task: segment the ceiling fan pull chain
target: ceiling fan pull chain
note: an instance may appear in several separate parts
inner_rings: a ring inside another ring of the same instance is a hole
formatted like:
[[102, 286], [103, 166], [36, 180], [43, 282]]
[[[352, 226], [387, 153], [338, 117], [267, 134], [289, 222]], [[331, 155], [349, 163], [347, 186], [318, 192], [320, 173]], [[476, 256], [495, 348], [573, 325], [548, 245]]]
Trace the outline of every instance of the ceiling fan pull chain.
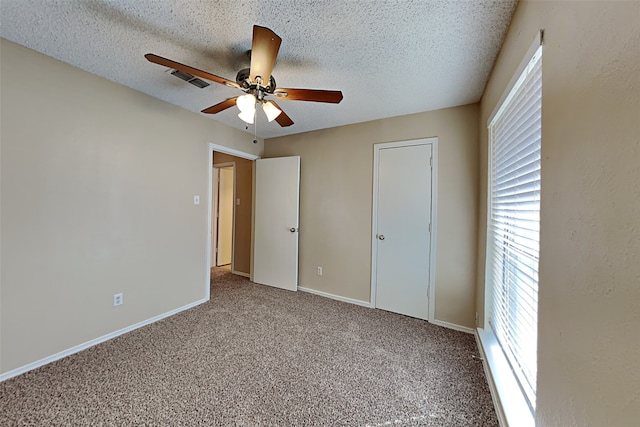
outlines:
[[257, 107], [254, 111], [254, 138], [253, 143], [256, 144], [257, 144]]

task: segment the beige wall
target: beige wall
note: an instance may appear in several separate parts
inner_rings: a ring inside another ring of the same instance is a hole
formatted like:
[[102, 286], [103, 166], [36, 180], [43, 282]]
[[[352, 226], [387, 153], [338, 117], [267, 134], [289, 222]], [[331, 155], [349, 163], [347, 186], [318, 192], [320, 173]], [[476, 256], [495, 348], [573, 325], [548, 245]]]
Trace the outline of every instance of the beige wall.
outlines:
[[234, 253], [234, 271], [243, 273], [250, 274], [251, 256], [251, 239], [253, 188], [253, 161], [222, 153], [214, 152], [214, 156], [213, 163], [218, 163], [235, 162], [236, 184], [236, 198], [240, 198], [240, 205], [235, 205], [235, 230]]
[[[640, 2], [520, 2], [482, 100], [480, 124], [481, 162], [479, 277], [484, 278], [486, 172], [487, 144], [486, 122], [537, 31], [545, 28], [543, 58], [541, 240], [540, 261], [537, 426], [632, 426], [640, 420], [640, 342], [638, 329], [640, 321]], [[483, 306], [484, 282], [479, 280], [478, 305]]]
[[[0, 371], [4, 373], [136, 323], [205, 298], [207, 259], [208, 142], [216, 143], [261, 155], [262, 143], [253, 145], [244, 133], [85, 72], [4, 40], [1, 41], [1, 236]], [[112, 296], [123, 291], [125, 304], [117, 308], [112, 307]], [[201, 205], [192, 205], [196, 193], [202, 197]]]
[[[373, 143], [388, 142], [437, 136], [439, 140], [437, 215], [437, 242], [435, 319], [469, 327], [474, 327], [475, 300], [477, 189], [477, 135], [478, 105], [460, 107], [387, 119], [272, 139], [265, 141], [265, 157], [301, 155], [300, 240], [300, 286], [340, 296], [368, 302], [370, 298], [371, 266], [371, 233], [373, 166]], [[316, 274], [317, 266], [323, 266], [323, 277]]]

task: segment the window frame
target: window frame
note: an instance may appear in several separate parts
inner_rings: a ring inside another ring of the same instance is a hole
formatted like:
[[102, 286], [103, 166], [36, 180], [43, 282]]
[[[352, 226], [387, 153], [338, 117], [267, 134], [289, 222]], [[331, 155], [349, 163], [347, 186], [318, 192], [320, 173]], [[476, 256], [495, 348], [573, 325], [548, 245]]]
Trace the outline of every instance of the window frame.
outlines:
[[[482, 328], [478, 328], [476, 336], [479, 348], [485, 361], [485, 369], [500, 421], [504, 425], [534, 426], [535, 406], [530, 404], [529, 399], [521, 385], [496, 336], [489, 323], [492, 305], [490, 288], [492, 271], [490, 265], [492, 253], [491, 246], [491, 240], [492, 236], [490, 228], [492, 217], [492, 174], [493, 170], [492, 157], [492, 124], [503, 112], [518, 86], [530, 71], [532, 60], [542, 60], [543, 31], [541, 30], [535, 38], [495, 107], [487, 122], [487, 128], [489, 133], [488, 146], [487, 192], [486, 201], [487, 205], [486, 242], [487, 249], [485, 261], [485, 292], [484, 296], [485, 308]], [[542, 76], [540, 76], [540, 89], [542, 92]], [[538, 378], [533, 378], [534, 385]]]

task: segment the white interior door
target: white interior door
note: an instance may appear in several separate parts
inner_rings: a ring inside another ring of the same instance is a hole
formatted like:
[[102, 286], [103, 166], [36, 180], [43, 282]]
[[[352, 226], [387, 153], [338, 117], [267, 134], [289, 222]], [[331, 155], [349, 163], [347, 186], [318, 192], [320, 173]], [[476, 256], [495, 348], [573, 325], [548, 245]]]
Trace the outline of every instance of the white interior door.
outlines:
[[228, 265], [232, 263], [233, 239], [234, 205], [234, 170], [233, 166], [219, 168], [218, 216], [217, 237], [217, 266]]
[[374, 292], [372, 296], [375, 307], [410, 316], [427, 320], [429, 312], [428, 290], [430, 273], [431, 205], [432, 178], [431, 165], [432, 148], [431, 143], [384, 148], [377, 150], [377, 189], [373, 238], [375, 275], [372, 285]]
[[299, 156], [276, 158], [260, 159], [255, 162], [255, 206], [254, 233], [253, 282], [295, 291], [298, 284], [298, 249], [300, 160]]

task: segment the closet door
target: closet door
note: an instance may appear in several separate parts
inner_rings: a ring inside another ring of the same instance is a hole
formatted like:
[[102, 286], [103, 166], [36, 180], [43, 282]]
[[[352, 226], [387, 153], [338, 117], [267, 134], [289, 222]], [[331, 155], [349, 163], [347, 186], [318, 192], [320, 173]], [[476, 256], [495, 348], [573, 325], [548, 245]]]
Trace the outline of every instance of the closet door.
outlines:
[[375, 177], [377, 190], [374, 194], [373, 254], [372, 297], [374, 307], [410, 316], [428, 320], [431, 234], [431, 208], [432, 174], [431, 169], [432, 145], [427, 143], [411, 145], [402, 145], [384, 144], [385, 148], [376, 149]]

